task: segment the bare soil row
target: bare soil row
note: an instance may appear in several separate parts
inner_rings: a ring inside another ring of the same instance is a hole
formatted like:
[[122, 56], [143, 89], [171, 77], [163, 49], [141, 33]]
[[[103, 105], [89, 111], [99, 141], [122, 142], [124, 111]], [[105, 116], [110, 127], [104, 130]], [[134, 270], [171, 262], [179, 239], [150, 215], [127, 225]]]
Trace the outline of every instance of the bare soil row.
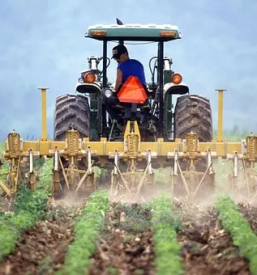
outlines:
[[[156, 274], [155, 261], [158, 255], [155, 251], [155, 247], [151, 222], [151, 211], [137, 204], [128, 205], [112, 203], [105, 219], [105, 226], [101, 233], [94, 242], [97, 248], [91, 259], [91, 264], [89, 270], [89, 275], [104, 274], [141, 275], [145, 274], [150, 275]], [[190, 204], [185, 202], [176, 202], [172, 208], [179, 223], [177, 234], [177, 239], [181, 246], [181, 260], [185, 269], [185, 274], [196, 275], [221, 274], [225, 275], [234, 274], [244, 275], [250, 274], [248, 261], [240, 255], [239, 248], [233, 245], [233, 241], [228, 233], [223, 229], [218, 217], [218, 211], [211, 205]], [[0, 274], [6, 275], [15, 274], [55, 274], [63, 265], [69, 244], [73, 243], [74, 237], [73, 230], [76, 221], [79, 217], [83, 208], [83, 203], [70, 208], [62, 204], [49, 209], [48, 220], [37, 223], [34, 228], [24, 233], [15, 251], [8, 256], [0, 266]], [[250, 224], [253, 231], [257, 232], [257, 208], [251, 205], [240, 203], [239, 207], [245, 218]]]

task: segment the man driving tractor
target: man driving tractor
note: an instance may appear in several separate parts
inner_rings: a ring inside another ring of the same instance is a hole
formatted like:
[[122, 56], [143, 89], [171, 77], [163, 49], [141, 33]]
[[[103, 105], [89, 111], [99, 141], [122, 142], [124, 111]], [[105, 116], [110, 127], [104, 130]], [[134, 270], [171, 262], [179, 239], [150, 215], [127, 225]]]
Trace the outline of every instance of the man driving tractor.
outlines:
[[112, 59], [116, 60], [119, 65], [118, 64], [117, 72], [115, 89], [116, 93], [119, 89], [121, 84], [125, 82], [129, 76], [134, 76], [138, 77], [138, 78], [141, 83], [141, 84], [146, 86], [146, 83], [144, 69], [143, 65], [137, 60], [133, 59], [130, 59], [128, 53], [127, 48], [123, 45], [118, 45], [113, 48], [112, 53], [113, 54]]
[[[136, 59], [130, 59], [127, 48], [123, 45], [116, 45], [112, 50], [112, 59], [116, 60], [118, 64], [117, 71], [115, 86], [115, 93], [110, 97], [106, 101], [106, 109], [110, 115], [113, 120], [118, 120], [118, 115], [117, 111], [113, 107], [120, 104], [119, 100], [117, 95], [120, 90], [122, 86], [130, 76], [137, 77], [140, 82], [147, 93], [145, 76], [144, 69], [143, 65]], [[145, 124], [147, 122], [147, 118], [149, 107], [148, 98], [142, 105], [141, 108], [141, 124]], [[136, 113], [137, 104], [132, 104], [131, 108], [125, 108], [125, 121], [129, 119], [135, 119]]]

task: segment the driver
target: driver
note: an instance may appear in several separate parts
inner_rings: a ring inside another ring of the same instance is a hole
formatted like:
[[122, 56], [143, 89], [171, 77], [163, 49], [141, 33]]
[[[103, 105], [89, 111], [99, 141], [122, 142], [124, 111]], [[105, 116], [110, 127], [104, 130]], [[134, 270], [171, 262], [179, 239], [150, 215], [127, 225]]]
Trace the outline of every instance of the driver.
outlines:
[[[114, 89], [116, 93], [118, 92], [122, 84], [126, 81], [129, 76], [136, 76], [144, 87], [146, 90], [146, 83], [144, 69], [143, 65], [137, 60], [135, 59], [130, 59], [129, 56], [127, 49], [124, 45], [116, 45], [112, 50], [112, 59], [116, 60], [118, 64], [117, 71], [115, 87]], [[111, 96], [107, 101], [106, 108], [110, 115], [112, 119], [116, 119], [117, 121], [117, 112], [111, 107], [119, 104], [119, 101], [115, 93], [115, 95]], [[147, 99], [145, 103], [144, 103], [142, 108], [145, 109], [148, 107], [148, 101]], [[141, 122], [144, 123], [145, 117], [143, 114], [143, 118]], [[125, 118], [126, 120], [126, 115]]]
[[116, 93], [119, 89], [121, 84], [125, 82], [129, 76], [135, 76], [138, 78], [142, 85], [146, 86], [146, 83], [144, 69], [143, 65], [137, 60], [133, 59], [130, 59], [129, 56], [127, 49], [124, 45], [117, 45], [117, 46], [113, 48], [112, 53], [113, 54], [112, 58], [116, 60], [118, 64], [116, 80], [115, 89]]

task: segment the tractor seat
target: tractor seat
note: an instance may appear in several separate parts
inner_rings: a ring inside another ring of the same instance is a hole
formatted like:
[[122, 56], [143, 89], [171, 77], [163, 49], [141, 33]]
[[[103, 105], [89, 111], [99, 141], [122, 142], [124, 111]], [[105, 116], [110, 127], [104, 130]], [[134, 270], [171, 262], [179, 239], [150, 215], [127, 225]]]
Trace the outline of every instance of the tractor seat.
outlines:
[[[137, 108], [137, 111], [140, 111], [142, 109], [150, 109], [150, 105], [148, 104]], [[119, 104], [117, 104], [113, 107], [116, 109], [125, 109], [125, 107]]]
[[126, 107], [119, 105], [121, 104], [116, 104], [114, 107], [114, 108], [119, 109], [124, 109]]

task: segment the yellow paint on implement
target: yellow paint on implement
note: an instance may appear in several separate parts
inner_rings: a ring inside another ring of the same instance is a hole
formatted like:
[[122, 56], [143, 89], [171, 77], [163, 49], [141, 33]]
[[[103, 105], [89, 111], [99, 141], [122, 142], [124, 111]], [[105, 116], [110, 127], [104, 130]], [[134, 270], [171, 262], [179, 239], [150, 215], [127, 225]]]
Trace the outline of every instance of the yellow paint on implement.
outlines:
[[[146, 156], [147, 150], [151, 150], [153, 157], [165, 157], [165, 156], [169, 158], [173, 155], [175, 150], [177, 150], [181, 156], [184, 155], [186, 156], [186, 150], [183, 145], [183, 141], [181, 139], [177, 139], [173, 142], [166, 142], [162, 139], [158, 139], [157, 142], [139, 142], [140, 151], [144, 157]], [[110, 158], [114, 158], [114, 152], [118, 151], [121, 157], [124, 153], [124, 142], [108, 142], [104, 137], [99, 141], [90, 141], [86, 138], [84, 138], [78, 147], [81, 151], [81, 155], [86, 155], [87, 148], [90, 148], [93, 156], [100, 156]], [[66, 142], [49, 140], [45, 141], [40, 139], [36, 141], [22, 141], [21, 143], [22, 147], [21, 156], [25, 157], [29, 156], [29, 152], [30, 148], [33, 152], [33, 155], [38, 156], [53, 156], [55, 148], [58, 148], [59, 152], [64, 154], [64, 151], [66, 147]], [[244, 144], [241, 142], [227, 142], [225, 141], [221, 142], [213, 141], [211, 142], [198, 142], [198, 151], [202, 153], [199, 153], [204, 156], [209, 149], [212, 152], [213, 156], [220, 157], [227, 157], [227, 155], [232, 154], [237, 151], [239, 155], [244, 153]], [[5, 147], [5, 158], [9, 160], [9, 155], [8, 144], [6, 140]], [[17, 134], [16, 132], [11, 134]]]
[[46, 90], [49, 88], [39, 88], [41, 91], [41, 98], [42, 102], [41, 100], [42, 116], [42, 140], [45, 141], [47, 140], [47, 123], [46, 106]]
[[218, 134], [217, 141], [223, 141], [223, 135], [222, 137], [223, 127], [223, 92], [227, 90], [224, 89], [220, 89], [216, 91], [218, 91]]
[[0, 186], [8, 196], [11, 196], [11, 192], [7, 186], [0, 180]]

